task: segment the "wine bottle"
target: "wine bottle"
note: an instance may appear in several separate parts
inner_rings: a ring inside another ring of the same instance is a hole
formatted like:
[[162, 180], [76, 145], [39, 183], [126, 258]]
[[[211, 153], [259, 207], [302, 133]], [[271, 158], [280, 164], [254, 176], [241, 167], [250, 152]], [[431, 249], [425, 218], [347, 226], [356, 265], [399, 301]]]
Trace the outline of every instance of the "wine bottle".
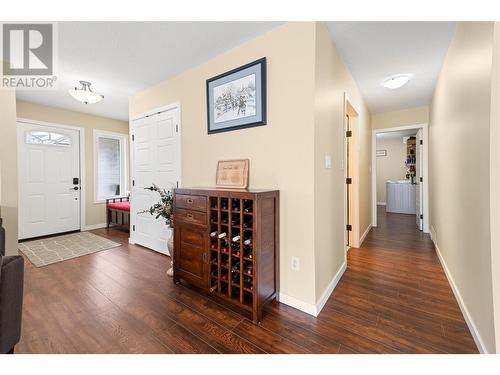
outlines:
[[243, 227], [244, 229], [251, 228], [252, 228], [253, 221], [250, 219], [243, 222]]
[[252, 244], [252, 239], [253, 238], [249, 237], [245, 239], [243, 243], [244, 245], [249, 246]]
[[234, 242], [238, 242], [240, 239], [240, 235], [237, 235], [233, 237], [232, 240]]
[[228, 209], [228, 203], [227, 199], [223, 199], [225, 200], [221, 200], [221, 209], [226, 210]]
[[239, 286], [240, 279], [240, 275], [237, 273], [233, 273], [232, 276], [232, 284], [238, 286]]
[[244, 273], [248, 275], [252, 275], [253, 273], [253, 265], [251, 264], [245, 266]]
[[240, 263], [241, 262], [237, 261], [233, 264], [232, 268], [232, 272], [239, 272], [240, 268]]
[[221, 280], [226, 281], [228, 280], [228, 274], [226, 273], [221, 275]]
[[217, 244], [216, 243], [212, 243], [210, 247], [212, 250], [216, 250], [217, 248]]
[[223, 232], [219, 234], [218, 237], [220, 239], [221, 239], [225, 238], [227, 234], [225, 233], [227, 232]]
[[240, 212], [240, 206], [239, 201], [235, 200], [233, 200], [232, 207], [232, 211], [238, 213]]
[[217, 231], [214, 231], [210, 233], [210, 237], [215, 238], [217, 235]]
[[214, 270], [211, 272], [211, 276], [215, 278], [217, 278], [217, 270]]
[[245, 246], [244, 249], [244, 257], [251, 259], [253, 258], [252, 250], [250, 246]]
[[236, 218], [232, 220], [231, 223], [232, 226], [239, 226], [240, 222], [239, 218]]
[[248, 201], [244, 201], [244, 212], [247, 213], [251, 213], [253, 210], [253, 206], [252, 201], [250, 201], [246, 200]]
[[244, 287], [250, 290], [253, 290], [253, 281], [251, 277], [245, 276], [244, 279]]

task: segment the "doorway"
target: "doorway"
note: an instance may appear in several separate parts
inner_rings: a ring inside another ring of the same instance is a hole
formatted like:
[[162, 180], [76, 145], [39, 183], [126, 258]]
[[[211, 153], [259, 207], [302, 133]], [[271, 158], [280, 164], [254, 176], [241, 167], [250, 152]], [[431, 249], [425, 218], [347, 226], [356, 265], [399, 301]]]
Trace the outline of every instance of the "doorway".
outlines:
[[345, 242], [347, 251], [352, 247], [359, 247], [359, 183], [358, 160], [359, 151], [358, 148], [358, 114], [346, 94], [345, 99], [345, 165], [344, 171], [345, 177]]
[[17, 125], [18, 160], [19, 204], [19, 239], [24, 239], [80, 230], [81, 226], [82, 209], [81, 152], [81, 129], [23, 120], [18, 120]]
[[[419, 230], [429, 234], [428, 166], [428, 124], [417, 124], [406, 126], [372, 130], [372, 226], [377, 227], [377, 212], [379, 207], [384, 206], [386, 212], [410, 214], [415, 216], [415, 223]], [[387, 140], [393, 140], [394, 146]]]

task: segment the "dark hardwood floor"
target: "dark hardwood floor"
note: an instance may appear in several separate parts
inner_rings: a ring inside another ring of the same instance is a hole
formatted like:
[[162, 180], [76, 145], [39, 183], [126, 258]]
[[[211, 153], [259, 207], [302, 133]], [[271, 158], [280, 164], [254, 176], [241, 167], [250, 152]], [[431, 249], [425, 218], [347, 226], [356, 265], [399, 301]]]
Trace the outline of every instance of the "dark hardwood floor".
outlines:
[[283, 304], [274, 303], [267, 308], [260, 326], [183, 285], [176, 285], [165, 274], [170, 259], [141, 247], [127, 244], [128, 234], [115, 229], [93, 232], [124, 244], [120, 247], [40, 268], [33, 267], [26, 258], [25, 293], [22, 340], [15, 348], [18, 353], [478, 353], [475, 345], [441, 267], [429, 237], [416, 229], [414, 216], [386, 214], [382, 207], [379, 211], [379, 227], [371, 230], [361, 249], [350, 249], [348, 256], [348, 268], [320, 315], [315, 318]]

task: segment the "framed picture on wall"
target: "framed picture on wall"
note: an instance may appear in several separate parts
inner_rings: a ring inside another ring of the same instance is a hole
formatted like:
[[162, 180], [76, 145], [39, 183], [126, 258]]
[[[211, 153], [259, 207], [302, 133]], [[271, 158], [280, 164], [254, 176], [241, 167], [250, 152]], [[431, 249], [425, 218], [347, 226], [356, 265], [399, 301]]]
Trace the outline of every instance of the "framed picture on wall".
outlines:
[[252, 127], [266, 125], [266, 59], [262, 58], [258, 60], [232, 70], [212, 78], [206, 80], [208, 134], [223, 132]]

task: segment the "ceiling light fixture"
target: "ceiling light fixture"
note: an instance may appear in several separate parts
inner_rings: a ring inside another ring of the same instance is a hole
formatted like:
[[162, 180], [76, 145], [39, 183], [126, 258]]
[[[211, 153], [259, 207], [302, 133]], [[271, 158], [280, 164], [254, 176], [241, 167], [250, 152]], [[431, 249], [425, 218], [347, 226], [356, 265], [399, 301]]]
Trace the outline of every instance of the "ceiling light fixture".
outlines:
[[69, 94], [75, 99], [85, 104], [92, 104], [97, 103], [103, 100], [104, 96], [95, 92], [90, 89], [91, 83], [86, 81], [79, 81], [82, 86], [81, 88], [74, 87], [74, 88], [68, 90]]
[[389, 89], [397, 89], [403, 86], [408, 83], [413, 76], [412, 74], [398, 74], [387, 78], [382, 82], [382, 86]]

